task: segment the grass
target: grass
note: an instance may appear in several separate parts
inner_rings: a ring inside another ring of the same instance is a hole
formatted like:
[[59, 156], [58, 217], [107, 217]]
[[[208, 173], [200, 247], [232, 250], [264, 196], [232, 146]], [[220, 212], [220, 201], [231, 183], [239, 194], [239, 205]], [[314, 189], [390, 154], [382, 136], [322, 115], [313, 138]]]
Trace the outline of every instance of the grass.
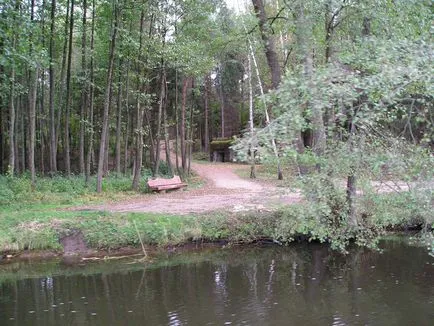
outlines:
[[[130, 178], [112, 176], [104, 181], [104, 191], [101, 195], [94, 192], [94, 179], [88, 187], [81, 177], [64, 178], [60, 177], [38, 179], [36, 189], [32, 189], [29, 177], [11, 178], [0, 176], [0, 253], [10, 253], [25, 250], [63, 250], [59, 240], [66, 235], [81, 232], [89, 248], [98, 249], [115, 249], [127, 246], [139, 247], [141, 241], [146, 245], [164, 246], [181, 244], [192, 241], [222, 241], [250, 243], [264, 238], [283, 243], [291, 242], [302, 235], [305, 239], [331, 243], [338, 248], [344, 248], [348, 242], [356, 237], [360, 243], [368, 243], [387, 228], [426, 223], [432, 224], [432, 195], [427, 194], [427, 198], [414, 197], [413, 193], [386, 194], [366, 196], [359, 202], [360, 210], [365, 216], [363, 228], [354, 233], [349, 232], [347, 226], [341, 223], [341, 214], [335, 204], [339, 198], [339, 194], [325, 193], [318, 205], [309, 205], [308, 202], [285, 207], [278, 211], [265, 213], [247, 212], [234, 214], [226, 213], [215, 213], [204, 215], [183, 216], [147, 213], [113, 213], [98, 211], [77, 210], [79, 206], [129, 198], [144, 195], [130, 190]], [[265, 178], [270, 171], [264, 167], [263, 173]], [[146, 173], [140, 185], [145, 183]]]
[[88, 246], [95, 249], [114, 249], [127, 246], [139, 247], [140, 243], [137, 233], [141, 235], [141, 239], [145, 244], [158, 246], [175, 245], [201, 239], [206, 239], [212, 241], [220, 239], [246, 240], [252, 240], [257, 236], [262, 236], [262, 232], [252, 229], [246, 221], [232, 219], [227, 216], [214, 214], [205, 216], [183, 216], [143, 213], [114, 213], [91, 211], [67, 211], [50, 209], [39, 210], [18, 211], [1, 211], [0, 216], [0, 252], [14, 252], [22, 250], [47, 249], [52, 250], [60, 250], [59, 238], [74, 232], [81, 231]]
[[[113, 176], [104, 180], [104, 191], [100, 194], [95, 193], [95, 179], [87, 186], [82, 177], [75, 176], [68, 178], [58, 176], [53, 178], [37, 178], [36, 188], [32, 189], [30, 180], [27, 176], [12, 178], [0, 175], [0, 253], [18, 252], [24, 250], [62, 250], [59, 240], [66, 235], [80, 231], [83, 235], [88, 247], [96, 249], [114, 249], [126, 246], [139, 246], [141, 239], [145, 244], [163, 246], [180, 244], [188, 241], [206, 238], [212, 241], [227, 237], [235, 237], [235, 233], [228, 232], [227, 218], [221, 215], [200, 216], [182, 216], [146, 213], [112, 213], [100, 211], [93, 211], [77, 210], [80, 206], [124, 199], [144, 195], [130, 190], [131, 180], [125, 177]], [[144, 186], [147, 177], [146, 173], [141, 183]], [[193, 178], [190, 182], [195, 185]], [[147, 190], [142, 189], [142, 193]]]
[[[106, 177], [103, 182], [103, 190], [101, 194], [95, 193], [96, 185], [96, 177], [91, 178], [89, 184], [85, 183], [84, 177], [80, 176], [72, 176], [68, 178], [61, 176], [56, 176], [51, 178], [45, 177], [39, 177], [36, 181], [36, 188], [32, 188], [31, 181], [28, 176], [14, 177], [4, 176], [0, 175], [0, 210], [4, 207], [11, 207], [40, 204], [65, 205], [82, 204], [107, 200], [112, 200], [121, 197], [127, 197], [138, 193], [131, 191], [131, 178], [123, 176], [115, 176]], [[150, 171], [145, 171], [142, 176], [140, 192], [147, 192], [145, 184], [150, 175]]]
[[[10, 253], [25, 250], [62, 250], [60, 238], [78, 231], [82, 233], [89, 248], [100, 249], [114, 249], [126, 246], [139, 246], [141, 239], [145, 244], [162, 246], [179, 244], [194, 240], [205, 239], [212, 241], [224, 238], [241, 239], [237, 235], [240, 223], [231, 224], [228, 217], [217, 214], [206, 216], [182, 216], [147, 213], [113, 213], [98, 211], [77, 210], [80, 206], [130, 198], [136, 196], [143, 196], [144, 189], [139, 193], [130, 191], [131, 178], [119, 176], [112, 176], [104, 180], [104, 191], [100, 194], [95, 193], [95, 179], [87, 186], [82, 177], [76, 176], [66, 178], [59, 176], [51, 178], [37, 178], [36, 188], [32, 189], [30, 179], [26, 176], [12, 178], [0, 175], [0, 253]], [[193, 187], [197, 186], [198, 181], [193, 176], [189, 182]], [[147, 177], [146, 172], [140, 185], [145, 185]], [[241, 234], [251, 238], [250, 230]]]

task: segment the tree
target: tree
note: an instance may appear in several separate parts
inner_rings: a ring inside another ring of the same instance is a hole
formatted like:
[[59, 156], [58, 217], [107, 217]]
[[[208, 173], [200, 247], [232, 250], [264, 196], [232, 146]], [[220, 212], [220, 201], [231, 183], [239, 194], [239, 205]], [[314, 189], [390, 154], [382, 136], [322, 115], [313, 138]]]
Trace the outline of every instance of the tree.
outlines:
[[272, 88], [275, 89], [279, 86], [281, 79], [281, 71], [280, 67], [277, 53], [275, 49], [275, 43], [272, 37], [271, 33], [271, 29], [269, 25], [264, 5], [263, 0], [252, 0], [254, 10], [259, 22], [259, 27], [263, 43], [268, 65], [271, 73], [271, 78]]
[[55, 105], [55, 67], [54, 69], [55, 61], [55, 26], [56, 4], [56, 0], [51, 0], [50, 23], [50, 28], [49, 51], [49, 114], [50, 118], [49, 122], [50, 138], [50, 172], [53, 173], [57, 171], [56, 132]]
[[113, 22], [110, 41], [109, 54], [109, 64], [107, 74], [107, 84], [105, 92], [104, 101], [103, 114], [102, 129], [101, 134], [99, 156], [98, 164], [97, 181], [97, 191], [98, 193], [102, 191], [102, 180], [104, 169], [104, 160], [106, 152], [106, 146], [108, 131], [109, 108], [110, 106], [111, 94], [113, 78], [113, 71], [115, 55], [116, 43], [116, 39], [118, 30], [119, 18], [119, 4], [117, 0], [113, 0], [113, 15], [112, 22]]

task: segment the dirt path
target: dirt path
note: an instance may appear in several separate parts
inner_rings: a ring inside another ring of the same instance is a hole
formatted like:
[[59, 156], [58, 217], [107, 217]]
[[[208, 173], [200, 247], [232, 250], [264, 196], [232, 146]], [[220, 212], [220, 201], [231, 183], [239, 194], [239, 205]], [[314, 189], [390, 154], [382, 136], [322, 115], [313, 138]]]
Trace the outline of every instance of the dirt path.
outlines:
[[280, 205], [298, 202], [301, 198], [300, 194], [281, 189], [271, 186], [262, 184], [255, 180], [247, 180], [240, 177], [233, 171], [243, 169], [249, 170], [249, 166], [236, 164], [224, 163], [192, 163], [191, 167], [194, 172], [204, 181], [204, 185], [198, 189], [189, 189], [182, 191], [173, 191], [168, 193], [143, 195], [140, 199], [131, 200], [113, 203], [108, 203], [100, 206], [88, 207], [92, 209], [104, 210], [114, 212], [148, 212], [178, 214], [184, 215], [217, 211], [230, 211], [232, 212], [254, 210], [259, 211], [264, 210], [268, 210]]
[[[226, 163], [201, 163], [191, 162], [191, 170], [205, 182], [202, 187], [195, 189], [191, 187], [183, 191], [179, 190], [160, 194], [147, 194], [130, 200], [96, 206], [86, 207], [86, 209], [99, 210], [114, 212], [148, 212], [184, 215], [220, 211], [232, 212], [249, 211], [261, 211], [270, 210], [276, 207], [300, 202], [302, 198], [300, 192], [286, 188], [282, 188], [256, 180], [242, 178], [234, 172], [243, 169], [248, 172], [250, 167], [245, 165]], [[386, 182], [384, 183], [372, 182], [379, 193], [394, 191], [399, 192], [408, 190], [407, 184]], [[164, 147], [160, 156], [165, 158]], [[172, 157], [172, 162], [176, 161]]]

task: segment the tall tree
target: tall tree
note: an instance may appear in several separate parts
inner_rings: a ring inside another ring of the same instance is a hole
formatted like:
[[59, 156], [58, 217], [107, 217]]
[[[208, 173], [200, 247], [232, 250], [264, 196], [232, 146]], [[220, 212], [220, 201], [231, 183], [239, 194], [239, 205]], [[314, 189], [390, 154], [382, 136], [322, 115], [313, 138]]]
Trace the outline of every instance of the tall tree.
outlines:
[[307, 110], [306, 115], [311, 122], [312, 127], [307, 130], [304, 145], [312, 148], [316, 154], [321, 155], [325, 150], [326, 143], [324, 123], [323, 120], [323, 113], [320, 107], [317, 103], [318, 99], [316, 97], [312, 83], [313, 69], [313, 53], [311, 41], [312, 41], [313, 26], [310, 12], [309, 11], [304, 2], [299, 2], [296, 15], [297, 23], [297, 38], [299, 49], [299, 55], [303, 65], [303, 72], [307, 87], [308, 96], [308, 100], [306, 104]]
[[121, 140], [122, 118], [122, 86], [121, 69], [123, 60], [119, 59], [118, 68], [117, 96], [116, 106], [117, 108], [116, 130], [115, 151], [115, 169], [118, 176], [121, 172]]
[[56, 5], [56, 0], [51, 0], [50, 25], [50, 29], [49, 52], [49, 112], [50, 120], [49, 124], [50, 134], [50, 172], [53, 173], [57, 171], [56, 130], [55, 107], [55, 72], [54, 68], [55, 62], [55, 27]]
[[209, 151], [210, 134], [209, 127], [209, 120], [210, 115], [209, 108], [210, 96], [211, 82], [211, 78], [209, 74], [208, 73], [205, 77], [204, 84], [204, 150], [207, 154]]
[[70, 145], [70, 121], [72, 101], [72, 85], [71, 87], [72, 79], [72, 57], [73, 41], [74, 19], [74, 0], [70, 0], [71, 5], [70, 8], [69, 31], [68, 38], [68, 53], [67, 60], [66, 83], [66, 103], [65, 107], [64, 136], [64, 157], [66, 174], [69, 176], [71, 174]]
[[279, 86], [281, 79], [281, 70], [277, 53], [275, 48], [275, 44], [274, 40], [272, 36], [271, 30], [266, 13], [263, 0], [252, 0], [253, 5], [256, 16], [259, 22], [259, 27], [264, 47], [268, 65], [271, 73], [271, 78], [272, 88], [275, 89]]
[[250, 144], [249, 148], [250, 154], [250, 163], [251, 167], [250, 174], [250, 178], [255, 179], [256, 177], [255, 154], [255, 146], [253, 145], [254, 135], [254, 123], [253, 118], [254, 120], [253, 107], [253, 91], [252, 84], [251, 57], [249, 53], [248, 56], [248, 67], [247, 71], [248, 75], [249, 101], [249, 120]]
[[89, 181], [91, 172], [91, 166], [93, 154], [93, 150], [94, 146], [93, 144], [94, 138], [94, 126], [93, 122], [94, 118], [94, 95], [95, 91], [94, 82], [94, 43], [96, 7], [96, 1], [92, 0], [92, 18], [91, 29], [90, 50], [89, 77], [90, 81], [88, 85], [89, 89], [89, 99], [88, 104], [86, 108], [87, 113], [88, 131], [88, 139], [86, 159], [85, 170], [85, 175], [86, 185]]
[[82, 5], [82, 31], [81, 54], [82, 57], [81, 64], [82, 75], [80, 115], [80, 119], [79, 152], [79, 170], [81, 174], [85, 174], [85, 114], [86, 108], [88, 104], [88, 84], [87, 63], [86, 50], [87, 44], [87, 0], [83, 0]]
[[156, 147], [153, 176], [157, 176], [159, 172], [160, 161], [161, 135], [161, 129], [164, 108], [165, 104], [166, 78], [166, 73], [163, 58], [161, 63], [160, 86], [160, 94], [158, 106], [157, 125], [156, 137], [155, 138], [156, 144], [155, 149]]
[[97, 182], [97, 191], [99, 194], [102, 190], [102, 181], [104, 170], [104, 160], [106, 152], [106, 146], [108, 130], [109, 111], [113, 78], [113, 71], [115, 55], [117, 32], [118, 34], [119, 14], [119, 7], [118, 0], [113, 0], [113, 13], [111, 35], [110, 39], [109, 54], [109, 59], [107, 75], [107, 84], [104, 97], [104, 100], [102, 128], [100, 142], [100, 146], [98, 163]]
[[[132, 187], [134, 190], [138, 190], [141, 176], [142, 165], [143, 159], [143, 127], [144, 111], [144, 107], [143, 103], [139, 93], [137, 93], [136, 98], [136, 126], [135, 149], [134, 162]], [[142, 58], [142, 51], [144, 39], [145, 35], [144, 36], [145, 10], [142, 8], [140, 18], [139, 45], [138, 53], [136, 63], [136, 69], [137, 89], [143, 92], [145, 91], [145, 87], [143, 79]]]
[[181, 159], [181, 166], [184, 174], [187, 170], [187, 159], [186, 136], [186, 117], [188, 89], [190, 84], [190, 78], [188, 77], [184, 77], [182, 87], [182, 97], [181, 112], [180, 133], [180, 137]]
[[[31, 180], [33, 188], [35, 186], [36, 178], [35, 160], [36, 126], [36, 110], [38, 73], [38, 62], [36, 62], [36, 67], [30, 67], [29, 72], [29, 90], [28, 99], [29, 121], [29, 134], [28, 163], [31, 176]], [[30, 45], [29, 58], [33, 57], [34, 45], [33, 30], [34, 26], [35, 14], [35, 0], [31, 0], [31, 7], [30, 18], [31, 28], [29, 36], [29, 47]]]

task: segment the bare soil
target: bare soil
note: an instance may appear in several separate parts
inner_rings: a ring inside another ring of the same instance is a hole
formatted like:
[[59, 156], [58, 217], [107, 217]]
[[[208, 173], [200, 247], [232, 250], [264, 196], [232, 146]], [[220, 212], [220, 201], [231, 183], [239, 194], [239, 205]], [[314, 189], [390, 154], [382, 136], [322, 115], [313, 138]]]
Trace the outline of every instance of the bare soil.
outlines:
[[[291, 189], [285, 186], [279, 187], [279, 181], [264, 180], [241, 178], [235, 171], [243, 170], [243, 175], [249, 175], [250, 166], [245, 164], [201, 162], [191, 162], [191, 170], [203, 181], [204, 185], [197, 189], [186, 189], [157, 194], [148, 194], [123, 201], [85, 208], [117, 212], [147, 212], [183, 215], [208, 213], [213, 211], [224, 212], [269, 211], [283, 205], [298, 203], [303, 199], [301, 193], [298, 189]], [[378, 193], [409, 191], [409, 187], [407, 183], [390, 181], [380, 182], [376, 181], [372, 184]], [[162, 148], [160, 157], [165, 158], [165, 148]], [[171, 152], [171, 161], [175, 162], [175, 154]], [[344, 181], [341, 187], [345, 187]]]
[[269, 210], [281, 205], [295, 203], [301, 200], [300, 192], [292, 192], [288, 189], [276, 187], [254, 179], [243, 179], [233, 171], [243, 169], [251, 169], [247, 165], [224, 163], [192, 163], [191, 167], [194, 173], [203, 180], [204, 185], [198, 189], [191, 189], [172, 191], [165, 193], [144, 195], [140, 198], [119, 202], [90, 207], [88, 208], [116, 212], [147, 212], [177, 214], [182, 215], [205, 213], [215, 211], [236, 212], [254, 210], [258, 211]]

